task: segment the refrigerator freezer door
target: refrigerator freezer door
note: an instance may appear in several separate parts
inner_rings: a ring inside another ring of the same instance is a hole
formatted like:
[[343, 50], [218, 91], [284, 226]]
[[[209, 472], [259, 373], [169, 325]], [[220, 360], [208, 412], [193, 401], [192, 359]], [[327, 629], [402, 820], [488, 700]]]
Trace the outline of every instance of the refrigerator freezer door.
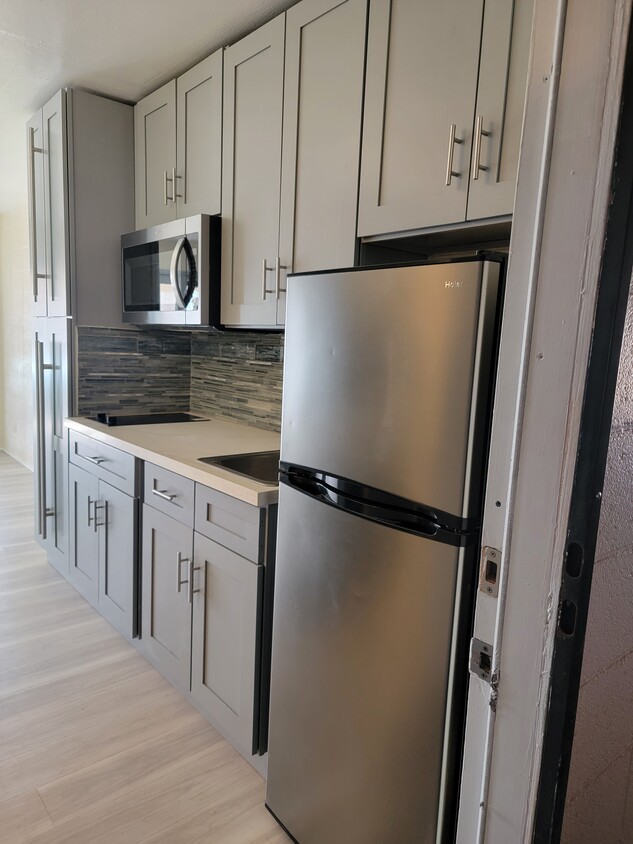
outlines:
[[436, 840], [454, 605], [458, 566], [458, 549], [364, 520], [323, 504], [284, 485], [281, 489], [274, 613], [267, 806], [300, 844], [425, 844]]
[[477, 474], [483, 445], [478, 429], [485, 419], [499, 271], [498, 263], [474, 261], [415, 267], [406, 267], [290, 277], [288, 285], [281, 460], [347, 478], [457, 515], [470, 516], [478, 511], [478, 501], [469, 499], [471, 474]]

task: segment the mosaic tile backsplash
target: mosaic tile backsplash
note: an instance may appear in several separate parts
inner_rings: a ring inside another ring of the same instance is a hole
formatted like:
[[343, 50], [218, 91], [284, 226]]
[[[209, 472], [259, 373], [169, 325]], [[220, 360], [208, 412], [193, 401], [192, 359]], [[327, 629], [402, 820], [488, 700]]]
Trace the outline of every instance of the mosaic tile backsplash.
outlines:
[[212, 414], [231, 419], [249, 422], [257, 427], [280, 431], [282, 387], [283, 335], [245, 332], [219, 332], [215, 333], [191, 333], [191, 411]]
[[100, 411], [108, 412], [161, 411], [167, 407], [174, 410], [188, 410], [190, 405], [190, 382], [191, 366], [189, 333], [132, 329], [114, 329], [79, 327], [78, 332], [78, 415], [90, 416]]
[[78, 411], [80, 415], [92, 415], [99, 411], [159, 411], [167, 409], [185, 410], [232, 419], [275, 431], [280, 430], [283, 353], [283, 334], [246, 332], [196, 332], [130, 328], [110, 329], [82, 327], [78, 329]]

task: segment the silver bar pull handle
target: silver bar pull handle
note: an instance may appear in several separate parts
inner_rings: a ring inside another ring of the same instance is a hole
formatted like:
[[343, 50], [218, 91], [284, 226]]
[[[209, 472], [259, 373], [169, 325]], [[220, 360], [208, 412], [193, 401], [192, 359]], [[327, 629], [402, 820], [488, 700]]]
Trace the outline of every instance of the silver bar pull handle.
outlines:
[[46, 273], [39, 273], [37, 266], [38, 259], [37, 244], [37, 207], [36, 184], [35, 161], [35, 153], [43, 154], [44, 150], [35, 146], [35, 127], [29, 127], [29, 156], [31, 200], [31, 233], [32, 273], [33, 295], [36, 300], [39, 292], [38, 280], [41, 278], [46, 278]]
[[267, 288], [266, 280], [266, 273], [275, 271], [275, 267], [268, 267], [266, 258], [264, 258], [262, 262], [262, 299], [265, 300], [268, 293], [276, 293], [276, 288], [270, 289]]
[[[108, 503], [107, 500], [101, 503], [97, 500], [93, 501], [94, 519], [93, 525], [94, 527], [94, 532], [97, 533], [98, 527], [104, 526], [106, 524], [107, 520]], [[100, 523], [97, 520], [97, 510], [105, 510], [104, 521]]]
[[193, 595], [196, 593], [201, 592], [201, 589], [194, 589], [194, 573], [200, 570], [200, 567], [194, 565], [194, 560], [190, 558], [189, 563], [189, 603], [193, 605]]
[[152, 489], [152, 493], [158, 497], [171, 503], [178, 497], [177, 494], [171, 494], [164, 490]]
[[43, 354], [44, 346], [42, 342], [35, 339], [36, 392], [36, 434], [37, 460], [38, 520], [38, 534], [45, 540], [47, 536], [46, 517], [46, 474], [45, 451], [45, 406], [43, 365]]
[[168, 203], [167, 184], [168, 177], [167, 176], [167, 170], [163, 170], [163, 203], [166, 207]]
[[288, 266], [280, 264], [280, 258], [278, 255], [276, 259], [275, 270], [275, 287], [276, 299], [279, 300], [281, 292], [286, 293], [288, 288], [280, 286], [280, 270], [288, 270]]
[[177, 179], [181, 179], [181, 176], [177, 175], [175, 166], [172, 169], [172, 200], [173, 204], [177, 204], [176, 203], [177, 198], [182, 198], [182, 194], [177, 193]]
[[103, 462], [107, 462], [105, 457], [84, 455], [85, 459], [94, 464], [98, 466]]
[[453, 170], [453, 160], [455, 144], [463, 144], [463, 139], [456, 137], [456, 124], [451, 124], [449, 132], [449, 138], [447, 162], [445, 186], [451, 186], [452, 177], [461, 177], [461, 172]]
[[181, 593], [181, 586], [190, 582], [188, 579], [182, 580], [181, 577], [181, 564], [184, 563], [191, 564], [191, 559], [188, 557], [183, 557], [181, 552], [179, 550], [177, 553], [177, 589], [178, 593]]
[[472, 180], [478, 180], [479, 176], [479, 171], [488, 171], [488, 167], [481, 164], [481, 141], [482, 137], [490, 137], [491, 133], [483, 129], [483, 116], [477, 116], [474, 140], [472, 166]]
[[88, 522], [88, 527], [92, 526], [93, 521], [97, 522], [96, 521], [96, 510], [94, 514], [95, 515], [91, 515], [91, 507], [97, 502], [90, 497], [92, 496], [88, 496], [87, 500]]

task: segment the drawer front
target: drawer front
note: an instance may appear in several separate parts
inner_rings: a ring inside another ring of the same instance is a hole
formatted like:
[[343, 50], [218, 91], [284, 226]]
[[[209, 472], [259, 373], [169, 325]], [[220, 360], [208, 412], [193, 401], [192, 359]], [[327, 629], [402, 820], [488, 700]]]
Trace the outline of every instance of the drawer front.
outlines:
[[143, 496], [144, 503], [193, 528], [194, 520], [194, 482], [177, 474], [145, 461], [144, 467]]
[[238, 500], [199, 484], [196, 484], [195, 501], [195, 530], [227, 548], [256, 563], [264, 562], [265, 520], [266, 511]]
[[134, 456], [75, 431], [70, 430], [70, 462], [77, 465], [120, 490], [132, 496], [136, 495], [136, 460]]

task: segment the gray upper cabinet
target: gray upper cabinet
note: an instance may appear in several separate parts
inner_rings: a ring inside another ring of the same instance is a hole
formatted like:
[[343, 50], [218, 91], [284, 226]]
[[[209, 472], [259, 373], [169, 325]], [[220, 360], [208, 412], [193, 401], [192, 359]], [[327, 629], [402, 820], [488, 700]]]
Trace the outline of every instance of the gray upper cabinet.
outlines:
[[134, 109], [135, 135], [135, 169], [136, 225], [138, 229], [201, 213], [216, 214], [221, 211], [222, 78], [222, 49], [218, 51], [175, 80], [172, 80], [137, 103]]
[[471, 177], [466, 218], [470, 220], [509, 214], [513, 211], [527, 77], [533, 7], [533, 0], [514, 0], [513, 4], [505, 0], [486, 0], [485, 4], [475, 124], [475, 140], [471, 162]]
[[370, 9], [358, 233], [362, 236], [456, 222], [465, 219], [468, 187], [473, 118], [478, 69], [483, 0], [371, 0]]
[[222, 134], [222, 75], [223, 71], [222, 50], [219, 50], [178, 78], [176, 84], [176, 118], [177, 134], [176, 155], [177, 159], [176, 178], [177, 218], [203, 213], [210, 214], [219, 214], [221, 210], [221, 156]]
[[277, 324], [277, 281], [280, 271], [278, 259], [283, 93], [285, 15], [281, 15], [224, 51], [224, 89], [222, 211], [223, 222], [222, 257], [221, 321], [226, 325], [272, 327]]
[[285, 290], [287, 273], [319, 270], [354, 264], [366, 24], [366, 0], [305, 0], [225, 51], [223, 196], [222, 323], [244, 327], [278, 327], [285, 322]]
[[172, 80], [137, 103], [134, 110], [136, 228], [140, 229], [177, 219], [174, 183], [176, 160], [176, 81]]
[[134, 214], [133, 163], [133, 110], [130, 106], [82, 91], [60, 90], [27, 124], [29, 163], [29, 186], [31, 265], [35, 316], [61, 317], [74, 316], [78, 324], [97, 326], [120, 325], [122, 310], [120, 275], [120, 235], [133, 226]]
[[[365, 50], [366, 0], [305, 0], [289, 10], [286, 16], [284, 103], [279, 261], [288, 271], [303, 272], [350, 266], [354, 264]], [[285, 297], [282, 289], [277, 317], [277, 324], [284, 323]], [[285, 289], [285, 270], [282, 270], [281, 287]]]
[[256, 676], [258, 671], [260, 642], [259, 631], [264, 567], [246, 560], [234, 552], [199, 534], [194, 534], [192, 667], [191, 692], [201, 709], [247, 757], [256, 751], [257, 721], [255, 706]]
[[66, 120], [66, 91], [58, 91], [45, 106], [34, 115], [27, 125], [28, 139], [31, 260], [34, 306], [34, 316], [67, 316], [70, 312], [68, 257], [69, 240], [68, 236], [67, 143]]
[[531, 22], [531, 0], [485, 2], [481, 0], [433, 0], [423, 3], [412, 0], [371, 0], [370, 9], [358, 229], [359, 237], [457, 223], [472, 219], [510, 214], [512, 210], [525, 87]]

